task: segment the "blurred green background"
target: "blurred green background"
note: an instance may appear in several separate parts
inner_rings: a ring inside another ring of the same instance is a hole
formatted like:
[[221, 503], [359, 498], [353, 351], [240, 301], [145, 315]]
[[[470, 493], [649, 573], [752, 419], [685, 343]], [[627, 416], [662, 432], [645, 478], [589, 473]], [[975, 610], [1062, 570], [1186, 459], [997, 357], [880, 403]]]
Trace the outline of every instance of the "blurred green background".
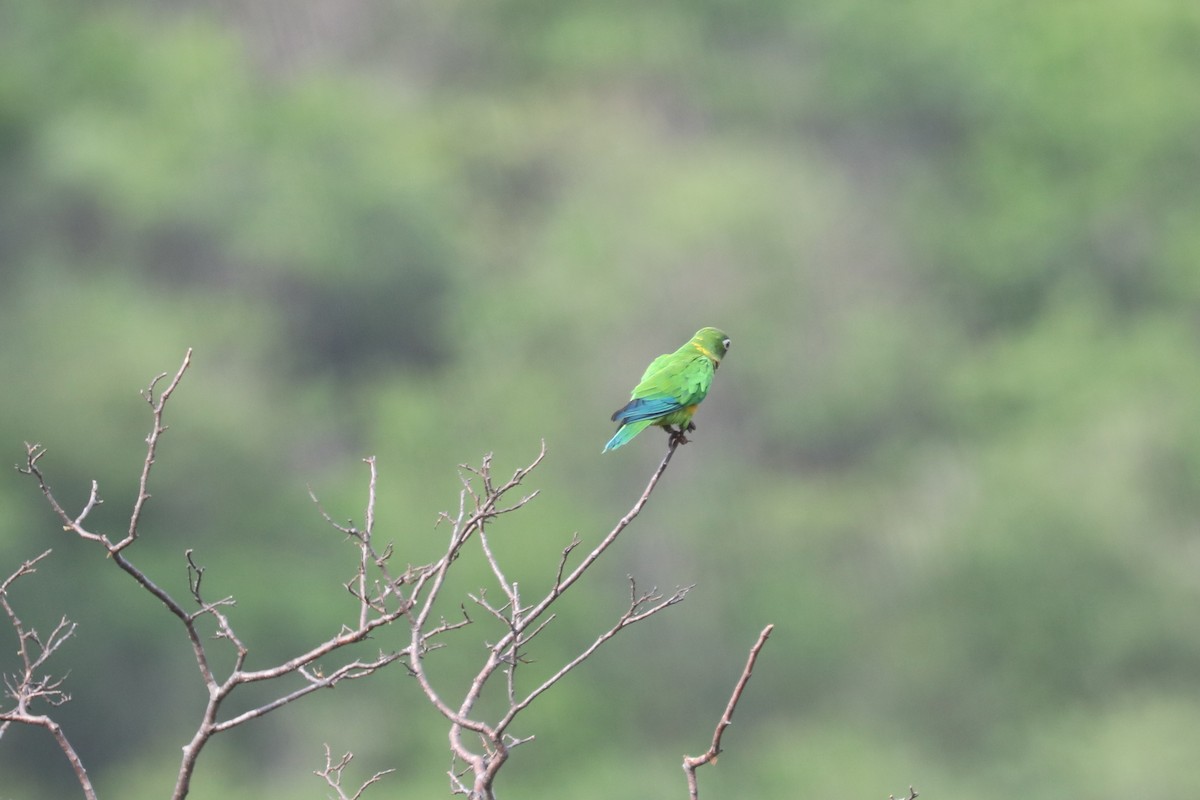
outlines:
[[[195, 547], [211, 596], [236, 595], [233, 619], [260, 667], [326, 638], [349, 614], [353, 555], [306, 499], [309, 483], [335, 517], [361, 519], [368, 453], [380, 461], [379, 529], [407, 563], [431, 559], [443, 542], [434, 517], [457, 504], [456, 465], [491, 451], [504, 474], [548, 446], [546, 465], [528, 479], [542, 496], [495, 530], [527, 594], [544, 585], [572, 532], [592, 543], [629, 508], [665, 448], [656, 431], [602, 458], [609, 420], [648, 361], [709, 324], [727, 329], [735, 343], [685, 447], [641, 517], [534, 648], [532, 670], [557, 668], [622, 610], [631, 573], [645, 586], [697, 585], [685, 604], [624, 634], [541, 701], [513, 732], [538, 738], [514, 752], [498, 788], [514, 799], [684, 797], [680, 754], [702, 752], [755, 635], [769, 621], [778, 625], [726, 739], [726, 757], [700, 774], [702, 796], [883, 798], [914, 784], [923, 797], [1042, 800], [1200, 796], [1200, 486], [1200, 6], [1187, 0], [682, 2], [333, 2], [0, 0], [0, 445], [15, 464], [28, 440], [44, 444], [49, 482], [75, 509], [96, 477], [105, 501], [93, 525], [119, 533], [133, 497], [150, 416], [137, 391], [195, 347], [194, 363], [171, 407], [142, 536], [131, 557], [177, 595], [187, 594], [182, 550]], [[0, 482], [0, 573], [51, 546], [54, 556], [12, 593], [19, 610], [46, 632], [64, 613], [81, 626], [50, 666], [68, 677], [72, 701], [56, 711], [105, 798], [165, 798], [204, 698], [178, 623], [86, 543], [65, 537], [30, 480], [10, 471]], [[192, 798], [320, 798], [321, 743], [357, 753], [362, 774], [398, 767], [369, 797], [447, 797], [445, 727], [401, 669], [317, 695], [216, 740], [201, 758]], [[10, 729], [0, 741], [0, 797], [78, 797], [62, 758], [43, 731]], [[435, 655], [448, 689], [482, 651], [467, 634]], [[15, 669], [13, 634], [0, 625], [0, 672]]]

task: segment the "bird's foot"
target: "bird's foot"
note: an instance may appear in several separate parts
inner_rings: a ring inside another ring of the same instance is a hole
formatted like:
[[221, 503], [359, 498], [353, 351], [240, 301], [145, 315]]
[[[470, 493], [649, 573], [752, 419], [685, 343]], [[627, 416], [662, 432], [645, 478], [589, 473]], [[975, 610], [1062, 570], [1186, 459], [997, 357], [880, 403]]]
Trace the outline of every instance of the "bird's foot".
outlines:
[[669, 444], [673, 446], [686, 444], [690, 441], [685, 434], [691, 429], [680, 428], [679, 431], [672, 427], [667, 427], [666, 429], [669, 435]]
[[691, 432], [696, 431], [697, 427], [694, 422], [689, 421], [689, 422], [686, 428], [686, 432]]

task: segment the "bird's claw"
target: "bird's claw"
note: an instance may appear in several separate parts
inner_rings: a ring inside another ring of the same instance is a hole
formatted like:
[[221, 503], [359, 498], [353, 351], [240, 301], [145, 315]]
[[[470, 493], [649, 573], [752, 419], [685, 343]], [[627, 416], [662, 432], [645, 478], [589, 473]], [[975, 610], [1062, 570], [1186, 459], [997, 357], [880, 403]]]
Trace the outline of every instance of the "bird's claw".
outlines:
[[678, 431], [672, 427], [667, 428], [669, 435], [669, 444], [673, 446], [686, 444], [690, 441], [686, 435], [687, 432], [694, 429], [694, 426], [689, 426], [687, 429], [681, 427]]

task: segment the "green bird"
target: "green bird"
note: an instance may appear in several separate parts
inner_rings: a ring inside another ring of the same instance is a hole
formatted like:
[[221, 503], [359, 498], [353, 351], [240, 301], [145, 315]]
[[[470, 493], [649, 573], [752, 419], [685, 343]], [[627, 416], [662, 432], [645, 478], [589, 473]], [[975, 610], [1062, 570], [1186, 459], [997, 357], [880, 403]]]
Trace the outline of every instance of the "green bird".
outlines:
[[695, 429], [692, 418], [698, 406], [708, 393], [715, 373], [731, 344], [729, 337], [718, 328], [704, 327], [677, 351], [659, 356], [652, 361], [632, 393], [632, 400], [612, 415], [612, 419], [621, 425], [601, 452], [608, 452], [625, 444], [650, 425], [660, 426], [681, 443], [687, 443], [685, 434]]

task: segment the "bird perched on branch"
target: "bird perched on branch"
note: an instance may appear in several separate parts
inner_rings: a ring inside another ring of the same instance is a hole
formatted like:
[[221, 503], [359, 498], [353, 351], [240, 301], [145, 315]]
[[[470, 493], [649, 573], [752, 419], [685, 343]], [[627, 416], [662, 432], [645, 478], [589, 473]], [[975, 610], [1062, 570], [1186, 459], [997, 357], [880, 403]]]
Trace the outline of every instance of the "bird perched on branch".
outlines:
[[686, 433], [695, 430], [692, 418], [698, 406], [708, 393], [715, 373], [730, 346], [730, 339], [722, 330], [705, 326], [691, 340], [677, 351], [659, 356], [652, 361], [632, 393], [631, 401], [613, 414], [612, 419], [621, 425], [602, 452], [613, 450], [625, 444], [648, 426], [655, 425], [667, 430], [673, 441], [687, 443]]

